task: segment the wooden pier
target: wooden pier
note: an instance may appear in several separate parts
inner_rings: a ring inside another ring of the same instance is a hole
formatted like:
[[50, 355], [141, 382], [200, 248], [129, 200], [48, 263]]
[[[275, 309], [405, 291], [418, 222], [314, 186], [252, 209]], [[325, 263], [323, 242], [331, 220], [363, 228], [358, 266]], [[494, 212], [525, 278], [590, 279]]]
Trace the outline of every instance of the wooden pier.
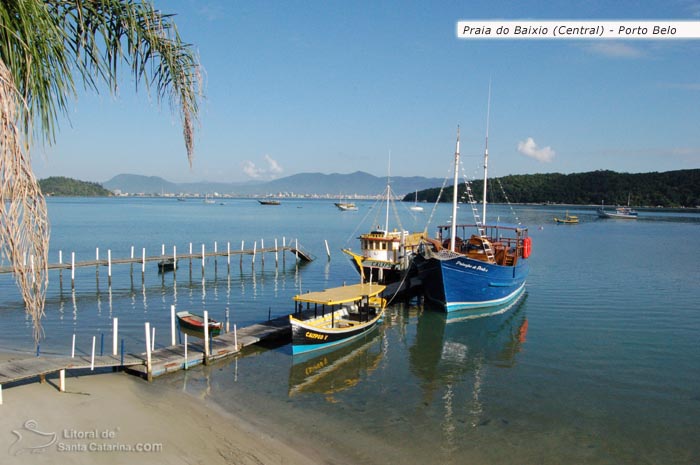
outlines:
[[0, 364], [0, 406], [2, 402], [2, 386], [38, 377], [43, 382], [46, 376], [59, 372], [59, 391], [65, 391], [65, 372], [69, 370], [91, 370], [110, 367], [141, 376], [149, 380], [155, 377], [235, 355], [245, 347], [264, 341], [291, 339], [291, 327], [288, 314], [265, 322], [257, 323], [247, 327], [228, 332], [210, 340], [210, 350], [205, 350], [204, 340], [196, 339], [191, 342], [164, 347], [150, 352], [150, 372], [147, 353], [97, 356], [87, 355], [72, 357], [31, 357]]
[[[213, 251], [206, 251], [205, 245], [201, 243], [201, 252], [193, 252], [193, 243], [189, 243], [189, 252], [184, 254], [178, 254], [176, 246], [172, 247], [172, 253], [166, 253], [165, 245], [161, 245], [161, 254], [146, 256], [146, 249], [142, 248], [140, 257], [135, 255], [135, 247], [131, 247], [130, 257], [112, 259], [111, 249], [107, 249], [107, 258], [100, 258], [100, 248], [96, 249], [94, 260], [75, 261], [75, 252], [71, 253], [69, 262], [64, 262], [62, 251], [59, 251], [59, 263], [52, 263], [47, 265], [48, 270], [71, 270], [71, 282], [74, 286], [75, 274], [75, 269], [82, 267], [95, 267], [98, 271], [100, 267], [108, 267], [108, 276], [111, 280], [113, 265], [134, 264], [140, 264], [142, 276], [145, 272], [145, 267], [147, 262], [160, 262], [166, 260], [171, 260], [176, 264], [184, 260], [189, 262], [191, 267], [193, 260], [201, 260], [202, 273], [204, 273], [205, 265], [208, 258], [218, 258], [225, 257], [230, 267], [232, 257], [239, 256], [241, 267], [243, 256], [251, 256], [253, 267], [258, 254], [264, 266], [265, 254], [274, 254], [276, 266], [278, 263], [280, 254], [287, 252], [293, 253], [296, 259], [303, 262], [313, 261], [315, 257], [300, 246], [297, 239], [292, 243], [287, 244], [284, 237], [281, 246], [275, 238], [273, 247], [264, 247], [264, 240], [261, 240], [259, 249], [257, 241], [253, 243], [253, 248], [245, 249], [245, 242], [241, 242], [241, 249], [232, 249], [229, 241], [226, 245], [226, 250], [219, 250], [217, 242], [214, 242]], [[9, 266], [1, 266], [0, 274], [13, 272], [13, 268]], [[30, 262], [33, 267], [33, 260], [30, 256]]]

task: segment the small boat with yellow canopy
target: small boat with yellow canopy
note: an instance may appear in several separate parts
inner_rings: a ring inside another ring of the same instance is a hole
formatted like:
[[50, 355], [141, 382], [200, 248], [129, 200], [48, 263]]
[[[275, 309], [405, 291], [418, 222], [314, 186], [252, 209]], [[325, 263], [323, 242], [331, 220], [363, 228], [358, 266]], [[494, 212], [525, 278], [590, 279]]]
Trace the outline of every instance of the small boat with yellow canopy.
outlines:
[[568, 211], [566, 211], [565, 216], [566, 217], [562, 218], [554, 217], [554, 221], [559, 224], [578, 224], [579, 220], [578, 216], [571, 215], [570, 216]]
[[[382, 318], [386, 304], [386, 300], [378, 296], [386, 287], [382, 285], [365, 283], [327, 289], [323, 291], [306, 293], [297, 295], [292, 299], [296, 302], [295, 313], [289, 316], [292, 329], [292, 354], [297, 354], [341, 344], [352, 340], [373, 329]], [[304, 318], [303, 314], [309, 314], [308, 318]], [[313, 304], [313, 316], [311, 314]]]

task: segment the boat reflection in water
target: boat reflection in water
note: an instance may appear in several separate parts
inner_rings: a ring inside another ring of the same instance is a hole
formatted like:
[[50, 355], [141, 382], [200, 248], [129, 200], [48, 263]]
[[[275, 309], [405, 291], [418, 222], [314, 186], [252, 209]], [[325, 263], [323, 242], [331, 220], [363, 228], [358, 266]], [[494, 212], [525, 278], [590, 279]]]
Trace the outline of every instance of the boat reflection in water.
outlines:
[[289, 397], [305, 393], [323, 394], [328, 402], [335, 402], [333, 395], [356, 386], [359, 382], [371, 375], [378, 367], [384, 355], [386, 346], [383, 328], [379, 327], [374, 329], [348, 344], [319, 351], [310, 352], [293, 356], [293, 364], [290, 370], [289, 379]]
[[[444, 439], [449, 443], [456, 438], [456, 418], [466, 418], [469, 427], [476, 427], [489, 421], [484, 416], [484, 404], [482, 390], [487, 384], [486, 376], [489, 367], [509, 368], [515, 365], [516, 357], [525, 341], [528, 325], [525, 313], [521, 309], [527, 294], [522, 294], [517, 300], [503, 306], [484, 309], [484, 313], [476, 313], [472, 310], [451, 312], [446, 314], [440, 311], [424, 311], [418, 318], [415, 342], [409, 349], [409, 361], [411, 370], [419, 380], [423, 405], [429, 407], [434, 401], [443, 402], [444, 419], [443, 424]], [[456, 400], [457, 390], [461, 396], [466, 394], [468, 399]]]

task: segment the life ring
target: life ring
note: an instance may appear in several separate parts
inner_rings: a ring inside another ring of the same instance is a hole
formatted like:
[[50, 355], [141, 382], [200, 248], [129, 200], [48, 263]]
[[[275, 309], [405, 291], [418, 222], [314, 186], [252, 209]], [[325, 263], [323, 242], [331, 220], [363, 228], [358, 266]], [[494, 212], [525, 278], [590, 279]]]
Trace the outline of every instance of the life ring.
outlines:
[[527, 258], [530, 256], [531, 252], [532, 245], [532, 241], [530, 237], [527, 237], [523, 239], [523, 258]]

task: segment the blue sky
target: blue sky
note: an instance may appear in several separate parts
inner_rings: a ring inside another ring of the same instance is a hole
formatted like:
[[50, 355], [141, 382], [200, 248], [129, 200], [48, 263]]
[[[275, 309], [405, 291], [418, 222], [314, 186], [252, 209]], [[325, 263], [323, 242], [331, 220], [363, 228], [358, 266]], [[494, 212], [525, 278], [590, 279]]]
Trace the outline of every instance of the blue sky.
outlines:
[[205, 72], [205, 86], [193, 168], [188, 166], [178, 118], [140, 88], [137, 94], [128, 75], [121, 82], [119, 95], [81, 93], [62, 125], [55, 145], [33, 150], [33, 166], [39, 178], [58, 175], [101, 183], [120, 173], [152, 175], [179, 182], [207, 180], [232, 182], [277, 178], [301, 172], [348, 173], [359, 170], [385, 176], [390, 152], [393, 175], [445, 178], [454, 150], [456, 126], [460, 124], [467, 175], [477, 174], [484, 143], [489, 79], [492, 83], [489, 150], [491, 175], [558, 172], [567, 173], [607, 169], [626, 172], [665, 171], [700, 167], [700, 40], [635, 41], [529, 40], [458, 40], [455, 32], [458, 19], [651, 19], [700, 20], [700, 0], [641, 1], [565, 1], [323, 2], [261, 2], [185, 0], [159, 0], [154, 4], [165, 12], [174, 13], [182, 37], [196, 46]]

